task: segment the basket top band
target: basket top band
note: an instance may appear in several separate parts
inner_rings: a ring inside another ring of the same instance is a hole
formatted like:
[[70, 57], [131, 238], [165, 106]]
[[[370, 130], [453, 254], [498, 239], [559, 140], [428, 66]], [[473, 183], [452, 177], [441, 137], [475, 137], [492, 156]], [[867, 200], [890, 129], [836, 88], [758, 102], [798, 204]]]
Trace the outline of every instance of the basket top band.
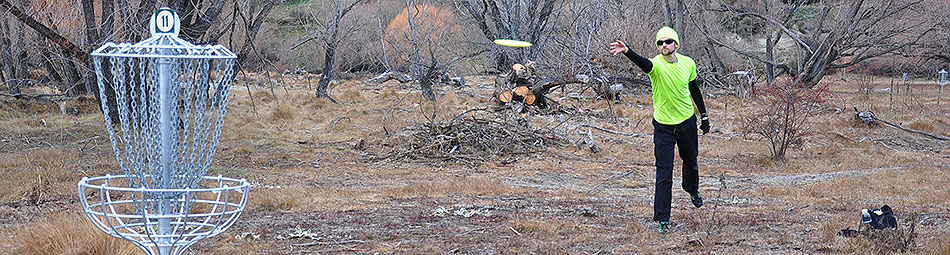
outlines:
[[221, 45], [194, 45], [176, 36], [168, 35], [158, 35], [134, 44], [125, 43], [117, 44], [109, 42], [92, 52], [91, 56], [104, 57], [150, 58], [170, 58], [193, 59], [235, 59], [238, 57], [227, 48]]

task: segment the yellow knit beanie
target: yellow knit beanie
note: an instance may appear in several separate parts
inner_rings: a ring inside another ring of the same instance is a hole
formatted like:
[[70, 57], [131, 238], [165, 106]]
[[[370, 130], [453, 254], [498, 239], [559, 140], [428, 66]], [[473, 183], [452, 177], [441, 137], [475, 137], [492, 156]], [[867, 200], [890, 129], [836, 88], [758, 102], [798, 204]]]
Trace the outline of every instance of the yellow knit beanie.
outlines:
[[658, 41], [662, 38], [670, 38], [674, 40], [677, 44], [681, 44], [677, 32], [673, 29], [667, 26], [663, 27], [657, 32], [656, 37], [656, 41]]

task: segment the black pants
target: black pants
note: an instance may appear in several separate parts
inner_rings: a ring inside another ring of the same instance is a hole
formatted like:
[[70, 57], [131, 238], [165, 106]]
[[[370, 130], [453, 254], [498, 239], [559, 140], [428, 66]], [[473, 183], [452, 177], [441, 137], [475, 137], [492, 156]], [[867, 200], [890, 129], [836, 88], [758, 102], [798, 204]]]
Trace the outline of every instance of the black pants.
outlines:
[[653, 221], [669, 221], [671, 209], [672, 183], [674, 160], [674, 146], [679, 147], [679, 153], [683, 163], [683, 179], [682, 186], [685, 191], [689, 193], [697, 192], [699, 180], [697, 160], [698, 150], [698, 139], [696, 117], [694, 116], [676, 125], [665, 125], [653, 120], [654, 132], [654, 151], [656, 162], [656, 176]]

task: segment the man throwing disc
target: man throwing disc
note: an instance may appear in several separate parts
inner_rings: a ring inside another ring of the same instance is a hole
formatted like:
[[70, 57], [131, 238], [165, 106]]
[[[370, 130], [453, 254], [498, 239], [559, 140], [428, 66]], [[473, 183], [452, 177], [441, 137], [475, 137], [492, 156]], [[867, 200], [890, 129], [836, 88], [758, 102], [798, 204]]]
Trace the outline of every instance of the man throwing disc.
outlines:
[[642, 57], [626, 46], [623, 42], [618, 40], [610, 44], [610, 51], [613, 55], [623, 53], [648, 75], [652, 83], [653, 101], [654, 152], [656, 163], [656, 173], [653, 220], [659, 222], [659, 232], [665, 234], [669, 232], [671, 206], [674, 147], [678, 147], [680, 156], [683, 161], [682, 187], [690, 196], [692, 204], [698, 208], [704, 204], [698, 190], [699, 178], [697, 161], [698, 149], [697, 119], [694, 104], [700, 116], [701, 123], [700, 128], [704, 134], [708, 133], [710, 125], [699, 85], [702, 81], [697, 78], [697, 72], [694, 60], [677, 52], [680, 43], [677, 32], [668, 27], [663, 27], [656, 33], [656, 46], [661, 54], [649, 59]]

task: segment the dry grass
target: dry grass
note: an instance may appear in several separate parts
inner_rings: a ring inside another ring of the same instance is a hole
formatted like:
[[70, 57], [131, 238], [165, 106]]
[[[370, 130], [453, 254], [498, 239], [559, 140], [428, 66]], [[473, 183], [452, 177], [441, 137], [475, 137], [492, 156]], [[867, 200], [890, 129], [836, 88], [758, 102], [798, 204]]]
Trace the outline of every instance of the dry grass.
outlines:
[[285, 188], [287, 189], [267, 190], [261, 190], [258, 192], [251, 193], [249, 196], [248, 207], [260, 210], [271, 211], [288, 211], [294, 208], [298, 205], [298, 201], [303, 200], [300, 195], [303, 190], [296, 188]]
[[918, 120], [913, 122], [907, 126], [909, 128], [923, 131], [928, 132], [934, 132], [935, 128], [934, 123], [933, 125], [933, 120]]
[[487, 177], [465, 177], [461, 178], [451, 178], [440, 180], [423, 181], [409, 184], [401, 187], [387, 189], [382, 192], [384, 196], [395, 199], [422, 198], [434, 198], [452, 196], [481, 195], [490, 195], [499, 196], [507, 194], [517, 190], [516, 188], [511, 187], [500, 180]]
[[273, 113], [272, 111], [271, 117], [276, 120], [285, 120], [292, 119], [294, 116], [294, 109], [290, 108], [292, 107], [285, 104], [274, 108]]
[[39, 204], [67, 196], [75, 192], [75, 186], [67, 182], [77, 180], [81, 174], [71, 167], [84, 158], [80, 154], [56, 148], [45, 148], [28, 152], [11, 154], [1, 153], [10, 156], [0, 160], [0, 166], [8, 171], [0, 172], [0, 201], [8, 201], [22, 200], [32, 204]]
[[[309, 240], [277, 240], [274, 235], [297, 225], [321, 231], [323, 245], [294, 246], [294, 252], [315, 253], [326, 251], [425, 254], [458, 251], [462, 253], [560, 254], [565, 253], [720, 253], [724, 254], [789, 253], [862, 253], [874, 251], [870, 240], [833, 236], [840, 228], [855, 227], [860, 208], [890, 204], [901, 221], [908, 213], [927, 213], [939, 220], [918, 227], [918, 249], [911, 252], [948, 255], [946, 209], [948, 145], [887, 127], [868, 127], [854, 122], [850, 108], [857, 84], [833, 83], [827, 109], [815, 115], [815, 134], [806, 138], [805, 149], [789, 151], [787, 162], [770, 161], [766, 144], [743, 139], [738, 115], [758, 107], [744, 99], [727, 96], [707, 99], [714, 132], [700, 139], [701, 190], [708, 201], [706, 208], [691, 208], [677, 181], [674, 185], [673, 234], [659, 237], [650, 219], [653, 182], [652, 139], [612, 135], [593, 130], [592, 136], [602, 152], [596, 154], [583, 147], [571, 146], [540, 155], [518, 156], [508, 164], [485, 164], [477, 167], [443, 166], [396, 161], [383, 164], [362, 161], [361, 146], [410, 126], [431, 121], [444, 121], [465, 110], [486, 106], [491, 92], [472, 89], [491, 80], [483, 77], [465, 78], [476, 85], [460, 91], [436, 86], [440, 98], [435, 105], [422, 99], [418, 89], [407, 89], [393, 83], [370, 85], [343, 80], [329, 92], [340, 103], [314, 98], [312, 91], [276, 88], [277, 98], [266, 88], [252, 88], [253, 106], [244, 87], [234, 89], [214, 166], [215, 173], [246, 178], [259, 186], [252, 187], [247, 212], [231, 230], [216, 238], [202, 241], [192, 251], [197, 254], [292, 253], [285, 248]], [[98, 112], [62, 115], [58, 107], [25, 104], [0, 115], [0, 151], [0, 231], [10, 237], [18, 228], [36, 233], [45, 226], [89, 224], [81, 216], [68, 223], [58, 212], [77, 207], [75, 185], [81, 176], [115, 174], [116, 164]], [[604, 101], [576, 100], [554, 92], [551, 97], [578, 110], [567, 114], [529, 115], [526, 121], [536, 127], [553, 126], [565, 119], [556, 129], [571, 138], [587, 137], [587, 128], [573, 128], [581, 122], [638, 134], [652, 134], [650, 95], [625, 95], [612, 114]], [[950, 104], [936, 110], [935, 91], [925, 90], [923, 96], [895, 95], [894, 105], [875, 91], [855, 105], [872, 109], [881, 117], [938, 135], [950, 136], [950, 128], [944, 120]], [[432, 209], [454, 205], [487, 205], [496, 208], [490, 217], [431, 217]], [[8, 245], [0, 247], [0, 254], [17, 254], [25, 250]], [[234, 238], [245, 231], [263, 234], [258, 240]], [[722, 174], [729, 186], [718, 195], [719, 183], [711, 178]], [[577, 216], [578, 208], [593, 208], [597, 217]], [[47, 201], [36, 205], [23, 202], [32, 197]], [[333, 244], [344, 240], [360, 240], [366, 243]], [[799, 176], [795, 181], [779, 181], [788, 176]]]
[[20, 230], [13, 240], [17, 245], [14, 250], [16, 254], [31, 255], [61, 254], [118, 255], [128, 255], [141, 254], [141, 250], [128, 241], [109, 236], [93, 226], [89, 219], [82, 215], [76, 214], [68, 214], [57, 217], [52, 217], [48, 220], [27, 226]]
[[854, 217], [842, 217], [840, 216], [833, 219], [828, 220], [820, 222], [818, 230], [819, 232], [819, 241], [826, 244], [833, 243], [836, 241], [838, 231], [847, 227], [851, 226], [854, 221]]
[[934, 241], [934, 248], [931, 250], [932, 254], [939, 255], [950, 255], [950, 234], [945, 233], [936, 237]]

